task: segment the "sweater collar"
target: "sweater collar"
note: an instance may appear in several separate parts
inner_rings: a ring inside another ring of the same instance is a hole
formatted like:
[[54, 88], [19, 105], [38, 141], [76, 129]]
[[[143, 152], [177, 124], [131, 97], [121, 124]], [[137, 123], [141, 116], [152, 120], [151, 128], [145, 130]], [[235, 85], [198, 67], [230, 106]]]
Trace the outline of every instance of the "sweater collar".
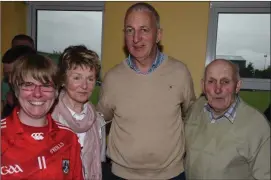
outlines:
[[[161, 64], [164, 59], [164, 54], [158, 50], [157, 51], [157, 52], [155, 60], [150, 68], [146, 74], [148, 74], [152, 72]], [[134, 62], [134, 61], [131, 55], [129, 53], [128, 59], [127, 57], [126, 62], [131, 69], [132, 69], [136, 72], [140, 74], [145, 74], [141, 72], [138, 68]]]
[[212, 107], [207, 103], [209, 102], [205, 103], [204, 108], [204, 112], [208, 111], [209, 115], [211, 122], [214, 122], [222, 118], [222, 117], [226, 117], [232, 124], [234, 122], [236, 115], [236, 110], [238, 105], [240, 101], [240, 100], [239, 96], [236, 96], [236, 98], [233, 104], [229, 107], [227, 111], [226, 111], [220, 116], [215, 118]]

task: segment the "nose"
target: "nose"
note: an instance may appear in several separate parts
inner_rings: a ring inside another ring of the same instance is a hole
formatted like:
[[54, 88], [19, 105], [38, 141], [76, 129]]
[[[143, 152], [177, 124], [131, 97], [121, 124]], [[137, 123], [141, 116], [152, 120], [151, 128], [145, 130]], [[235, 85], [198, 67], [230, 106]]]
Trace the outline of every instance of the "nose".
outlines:
[[83, 81], [81, 85], [82, 89], [87, 89], [88, 84], [86, 79], [84, 80]]
[[140, 32], [136, 31], [135, 31], [133, 35], [133, 42], [136, 44], [137, 43], [141, 40], [141, 36]]
[[216, 94], [220, 94], [222, 92], [221, 85], [220, 84], [216, 84], [215, 88], [215, 92]]
[[40, 86], [36, 86], [34, 89], [33, 96], [36, 97], [41, 97], [41, 87]]

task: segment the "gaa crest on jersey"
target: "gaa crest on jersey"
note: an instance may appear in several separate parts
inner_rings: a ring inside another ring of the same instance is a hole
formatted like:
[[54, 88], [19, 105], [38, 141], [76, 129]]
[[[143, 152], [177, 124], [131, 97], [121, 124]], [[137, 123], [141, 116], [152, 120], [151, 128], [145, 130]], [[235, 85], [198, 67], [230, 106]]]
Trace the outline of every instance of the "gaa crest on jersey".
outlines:
[[68, 160], [62, 160], [62, 170], [64, 174], [68, 174], [69, 173], [70, 165], [70, 161]]

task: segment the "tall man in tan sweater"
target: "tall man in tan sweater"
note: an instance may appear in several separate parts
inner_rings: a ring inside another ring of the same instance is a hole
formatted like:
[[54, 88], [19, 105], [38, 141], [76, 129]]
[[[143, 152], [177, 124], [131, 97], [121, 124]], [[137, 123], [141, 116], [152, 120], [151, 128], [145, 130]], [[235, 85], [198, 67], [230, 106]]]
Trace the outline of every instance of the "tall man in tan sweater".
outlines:
[[231, 180], [247, 180], [258, 179], [265, 180], [270, 179], [270, 126], [264, 115], [244, 102], [238, 95], [241, 85], [238, 69], [234, 64], [229, 61], [220, 59], [214, 61], [207, 66], [205, 71], [205, 75], [202, 81], [203, 92], [207, 96], [199, 98], [193, 105], [185, 123], [186, 151], [186, 161], [185, 169], [187, 180], [202, 179]]
[[124, 33], [126, 45], [130, 55], [123, 61], [110, 70], [106, 75], [102, 84], [100, 100], [97, 106], [98, 110], [103, 113], [106, 120], [112, 120], [109, 137], [107, 154], [112, 160], [112, 171], [116, 179], [151, 180], [171, 179], [180, 180], [185, 179], [183, 163], [184, 149], [184, 130], [182, 117], [186, 115], [186, 111], [195, 98], [192, 79], [190, 73], [185, 65], [181, 62], [160, 52], [157, 44], [161, 38], [162, 32], [160, 28], [160, 19], [156, 10], [150, 5], [146, 3], [137, 3], [127, 10], [124, 22]]

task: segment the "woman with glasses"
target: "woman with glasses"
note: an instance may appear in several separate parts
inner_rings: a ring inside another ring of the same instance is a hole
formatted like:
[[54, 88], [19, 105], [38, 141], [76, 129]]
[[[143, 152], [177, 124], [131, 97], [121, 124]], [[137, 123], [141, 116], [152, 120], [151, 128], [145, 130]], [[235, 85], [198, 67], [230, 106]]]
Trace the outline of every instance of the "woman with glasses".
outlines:
[[49, 113], [54, 103], [57, 96], [57, 66], [49, 59], [37, 54], [30, 54], [22, 57], [15, 61], [13, 70], [11, 74], [11, 84], [17, 98], [19, 105], [15, 107], [11, 115], [6, 118], [1, 120], [1, 179], [44, 179], [57, 180], [72, 179], [79, 180], [83, 179], [82, 172], [82, 166], [80, 158], [80, 147], [76, 134], [70, 129], [54, 121]]
[[53, 111], [53, 117], [59, 122], [70, 127], [73, 131], [77, 133], [81, 147], [81, 156], [83, 167], [83, 171], [84, 179], [89, 179], [98, 180], [102, 179], [101, 164], [101, 158], [104, 157], [105, 145], [105, 133], [103, 120], [99, 114], [95, 110], [89, 100], [96, 83], [97, 78], [99, 77], [100, 69], [100, 65], [98, 56], [95, 52], [88, 49], [84, 46], [71, 46], [65, 49], [59, 60], [59, 73], [60, 83], [62, 87], [60, 93], [58, 102]]

